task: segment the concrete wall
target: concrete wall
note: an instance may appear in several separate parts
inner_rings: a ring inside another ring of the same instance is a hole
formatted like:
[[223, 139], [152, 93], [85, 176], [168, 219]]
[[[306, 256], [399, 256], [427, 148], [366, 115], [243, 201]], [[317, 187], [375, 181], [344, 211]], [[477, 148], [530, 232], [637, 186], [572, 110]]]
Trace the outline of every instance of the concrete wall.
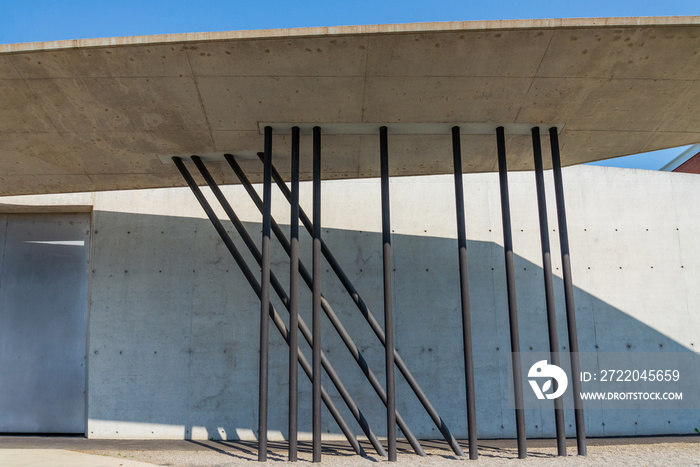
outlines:
[[[35, 210], [39, 207], [93, 206], [89, 317], [88, 436], [95, 438], [137, 438], [252, 439], [257, 429], [258, 301], [188, 189], [174, 189], [70, 195], [3, 198], [4, 210]], [[584, 166], [564, 170], [580, 350], [584, 352], [698, 352], [700, 348], [700, 216], [700, 178], [694, 175]], [[454, 194], [451, 176], [400, 178], [391, 180], [396, 339], [397, 348], [438, 411], [457, 436], [466, 438], [466, 427]], [[509, 337], [498, 183], [496, 173], [464, 176], [473, 326], [478, 431], [481, 437], [515, 437], [514, 414], [508, 402]], [[382, 317], [381, 226], [378, 179], [323, 183], [323, 236], [379, 321]], [[511, 173], [510, 188], [522, 352], [548, 352], [534, 174]], [[587, 410], [586, 417], [588, 436], [691, 433], [700, 425], [700, 410]], [[380, 436], [386, 432], [383, 406], [324, 317], [322, 347], [375, 430]], [[383, 349], [325, 262], [322, 289], [381, 382], [384, 376]], [[287, 347], [271, 326], [270, 397], [270, 437], [286, 437], [287, 411]], [[556, 214], [551, 174], [546, 174], [560, 344], [565, 350], [567, 343]], [[397, 407], [418, 437], [440, 437], [438, 432], [402, 378], [397, 376]], [[260, 216], [240, 186], [224, 190], [256, 240], [260, 236]], [[555, 433], [552, 410], [527, 410], [528, 437], [548, 437]], [[311, 385], [300, 371], [300, 432], [311, 432]], [[288, 281], [287, 258], [273, 239], [273, 271], [285, 285]], [[275, 188], [273, 215], [288, 230], [288, 207]], [[300, 313], [310, 323], [310, 294], [302, 282]], [[359, 429], [324, 375], [324, 383], [351, 426]], [[301, 259], [311, 266], [310, 239], [302, 230]], [[327, 412], [323, 412], [324, 434], [342, 436]], [[311, 186], [302, 185], [302, 205], [310, 210]], [[573, 436], [573, 411], [566, 410], [567, 434]], [[272, 301], [285, 320], [288, 316], [276, 296]], [[237, 234], [232, 238], [244, 249]], [[308, 345], [301, 346], [310, 359]]]

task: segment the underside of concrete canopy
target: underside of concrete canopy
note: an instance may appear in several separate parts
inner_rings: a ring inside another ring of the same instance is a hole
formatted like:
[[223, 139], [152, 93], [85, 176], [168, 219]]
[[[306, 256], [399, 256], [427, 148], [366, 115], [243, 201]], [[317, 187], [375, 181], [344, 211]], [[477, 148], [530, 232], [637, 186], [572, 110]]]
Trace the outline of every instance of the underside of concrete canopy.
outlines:
[[[169, 156], [199, 154], [211, 159], [231, 152], [257, 182], [263, 167], [254, 154], [262, 149], [262, 128], [269, 124], [274, 128], [273, 161], [286, 178], [289, 174], [290, 126], [297, 125], [307, 134], [315, 124], [323, 128], [323, 179], [379, 176], [378, 127], [388, 126], [391, 175], [444, 174], [452, 171], [450, 127], [460, 125], [465, 172], [497, 171], [495, 127], [505, 126], [510, 170], [532, 170], [530, 127], [540, 125], [544, 136], [550, 127], [558, 127], [564, 165], [700, 142], [700, 17], [634, 18], [460, 22], [206, 33], [0, 45], [0, 194], [50, 193], [180, 186], [185, 184]], [[311, 179], [311, 137], [302, 137], [301, 178]], [[235, 175], [210, 165], [220, 183], [236, 183]]]

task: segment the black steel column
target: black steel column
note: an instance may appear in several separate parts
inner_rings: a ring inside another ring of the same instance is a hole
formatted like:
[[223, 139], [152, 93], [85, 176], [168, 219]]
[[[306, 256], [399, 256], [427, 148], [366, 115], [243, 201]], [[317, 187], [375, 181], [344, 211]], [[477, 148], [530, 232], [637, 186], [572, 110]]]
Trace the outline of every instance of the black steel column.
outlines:
[[513, 375], [518, 454], [519, 459], [527, 457], [526, 438], [526, 432], [523, 401], [522, 376], [516, 296], [513, 250], [508, 187], [505, 140], [505, 132], [503, 127], [497, 127], [498, 160], [503, 230], [509, 319]]
[[312, 295], [312, 323], [313, 343], [312, 352], [313, 374], [313, 396], [312, 409], [313, 421], [312, 425], [313, 439], [313, 462], [321, 462], [321, 396], [320, 392], [321, 386], [321, 127], [313, 127], [313, 230], [312, 263], [313, 286]]
[[[561, 367], [560, 360], [555, 307], [549, 235], [542, 155], [539, 126], [531, 129], [532, 137], [538, 207], [542, 254], [545, 294], [551, 364]], [[566, 456], [566, 444], [565, 425], [562, 396], [554, 399], [556, 436], [559, 456]], [[554, 392], [557, 388], [556, 379], [553, 383]]]
[[268, 396], [268, 361], [269, 339], [269, 316], [268, 318], [270, 299], [270, 230], [271, 208], [271, 174], [272, 128], [268, 126], [264, 128], [264, 159], [263, 196], [262, 251], [261, 291], [260, 334], [260, 362], [259, 385], [259, 442], [258, 461], [267, 461], [267, 430]]
[[298, 396], [298, 369], [297, 365], [298, 357], [298, 300], [299, 296], [298, 287], [299, 280], [298, 276], [299, 258], [299, 161], [300, 131], [298, 127], [292, 127], [291, 167], [291, 185], [292, 195], [290, 225], [290, 316], [289, 389], [289, 462], [296, 462], [298, 442], [297, 430], [298, 422], [298, 410], [297, 406]]
[[474, 374], [469, 294], [468, 277], [466, 229], [465, 222], [463, 181], [460, 130], [456, 125], [452, 130], [453, 156], [456, 206], [458, 242], [462, 319], [465, 372], [466, 394], [469, 446], [469, 458], [475, 461], [478, 457], [474, 383]]
[[396, 461], [396, 428], [395, 405], [394, 351], [393, 306], [392, 269], [391, 248], [390, 205], [388, 159], [388, 146], [387, 127], [383, 126], [380, 129], [380, 150], [381, 184], [382, 226], [383, 250], [384, 313], [386, 342], [385, 343], [386, 369], [387, 417], [387, 440], [388, 444], [387, 451], [389, 461]]
[[579, 455], [586, 456], [586, 446], [585, 423], [581, 393], [580, 370], [578, 343], [574, 300], [567, 226], [561, 167], [557, 127], [553, 127], [549, 129], [552, 157], [557, 209], [563, 275], [565, 291], [565, 302], [571, 366], [571, 375], [574, 401], [577, 447]]

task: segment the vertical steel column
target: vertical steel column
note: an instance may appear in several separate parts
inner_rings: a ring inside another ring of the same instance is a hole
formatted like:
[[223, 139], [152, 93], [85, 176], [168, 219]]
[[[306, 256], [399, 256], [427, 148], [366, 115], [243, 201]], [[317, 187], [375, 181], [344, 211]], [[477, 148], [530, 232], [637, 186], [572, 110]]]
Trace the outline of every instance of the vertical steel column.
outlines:
[[313, 462], [321, 462], [321, 338], [321, 200], [321, 128], [317, 126], [313, 128], [313, 233], [312, 256], [312, 273], [313, 277], [312, 294], [312, 323], [313, 343], [312, 352], [313, 374], [313, 396], [312, 409], [313, 421], [312, 425], [313, 439]]
[[517, 437], [518, 457], [523, 458], [527, 457], [526, 438], [526, 432], [523, 403], [522, 375], [519, 338], [515, 281], [512, 239], [507, 172], [505, 141], [505, 132], [503, 127], [497, 127], [498, 160], [504, 243], [509, 318], [512, 363]]
[[290, 320], [289, 383], [289, 462], [296, 462], [298, 442], [297, 430], [298, 424], [298, 369], [297, 365], [298, 357], [298, 304], [299, 294], [298, 287], [299, 279], [298, 275], [299, 261], [299, 161], [300, 131], [299, 127], [292, 127], [291, 167], [291, 184], [292, 196], [290, 222]]
[[268, 126], [264, 128], [264, 159], [263, 196], [262, 251], [261, 292], [260, 333], [260, 362], [259, 385], [259, 431], [258, 436], [259, 442], [258, 461], [267, 461], [268, 375], [269, 326], [270, 284], [270, 234], [271, 206], [271, 174], [272, 128]]
[[574, 399], [577, 445], [578, 455], [586, 456], [586, 445], [585, 424], [581, 394], [580, 369], [577, 331], [574, 300], [567, 226], [561, 166], [557, 128], [553, 127], [549, 129], [552, 157], [557, 209], [563, 275], [565, 291], [565, 302], [570, 355], [573, 395]]
[[387, 445], [388, 461], [396, 461], [396, 432], [395, 399], [394, 356], [393, 301], [392, 272], [391, 244], [390, 209], [388, 159], [388, 144], [387, 127], [383, 125], [380, 129], [380, 150], [381, 184], [382, 226], [383, 250], [384, 313], [386, 341], [385, 345], [386, 367], [387, 419]]
[[[558, 342], [552, 271], [546, 198], [539, 127], [531, 128], [535, 171], [541, 243], [548, 330], [551, 364], [560, 366], [559, 346]], [[565, 424], [562, 397], [554, 399], [555, 421], [558, 456], [566, 456], [566, 445]], [[557, 384], [555, 380], [553, 390], [557, 390]]]
[[464, 205], [464, 199], [462, 165], [460, 133], [459, 127], [455, 125], [452, 129], [453, 159], [456, 206], [459, 262], [463, 337], [465, 372], [466, 394], [469, 446], [469, 456], [473, 461], [478, 458], [475, 404], [474, 375], [469, 292], [468, 279], [467, 246]]

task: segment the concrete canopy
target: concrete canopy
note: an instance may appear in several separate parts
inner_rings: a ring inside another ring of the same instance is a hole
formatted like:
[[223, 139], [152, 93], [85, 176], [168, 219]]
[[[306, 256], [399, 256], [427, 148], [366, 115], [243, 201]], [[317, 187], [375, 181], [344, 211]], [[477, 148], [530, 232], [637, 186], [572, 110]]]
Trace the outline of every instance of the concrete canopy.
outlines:
[[[262, 149], [261, 123], [334, 124], [337, 132], [323, 137], [323, 179], [378, 176], [378, 138], [370, 134], [353, 134], [352, 124], [377, 125], [389, 125], [390, 165], [394, 175], [449, 173], [452, 169], [449, 127], [456, 124], [463, 126], [462, 148], [465, 172], [496, 171], [495, 134], [466, 134], [473, 125], [526, 129], [538, 123], [544, 132], [558, 124], [564, 165], [700, 142], [700, 17], [634, 18], [461, 22], [207, 33], [0, 45], [0, 193], [5, 195], [183, 186], [174, 165], [161, 162], [163, 156], [230, 152], [241, 157], [253, 180], [259, 180], [263, 166], [252, 155]], [[509, 170], [532, 169], [530, 136], [511, 134], [507, 138]], [[274, 138], [274, 161], [284, 176], [288, 172], [289, 136], [280, 134]], [[310, 179], [310, 137], [302, 138], [302, 179]], [[212, 171], [221, 183], [236, 183], [235, 176], [222, 165]]]

